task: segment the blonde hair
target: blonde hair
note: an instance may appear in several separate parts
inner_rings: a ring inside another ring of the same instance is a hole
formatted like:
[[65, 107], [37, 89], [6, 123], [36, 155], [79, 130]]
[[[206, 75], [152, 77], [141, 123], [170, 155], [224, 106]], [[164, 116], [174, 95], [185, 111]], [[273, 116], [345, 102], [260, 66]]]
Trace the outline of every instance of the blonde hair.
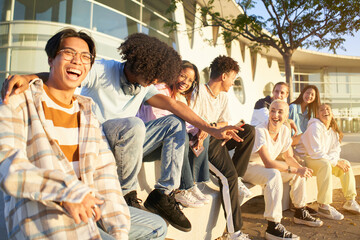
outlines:
[[270, 110], [272, 105], [277, 103], [285, 105], [284, 111], [285, 110], [288, 115], [289, 111], [289, 105], [284, 101], [279, 99], [275, 99], [277, 100], [272, 101], [269, 107]]

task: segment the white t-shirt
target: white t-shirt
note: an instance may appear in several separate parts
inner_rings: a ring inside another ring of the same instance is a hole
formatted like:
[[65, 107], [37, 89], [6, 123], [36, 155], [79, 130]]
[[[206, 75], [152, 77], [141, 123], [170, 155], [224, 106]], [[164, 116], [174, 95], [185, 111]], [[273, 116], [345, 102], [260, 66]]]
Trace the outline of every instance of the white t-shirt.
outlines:
[[203, 84], [199, 86], [199, 92], [195, 100], [194, 97], [197, 94], [193, 94], [190, 104], [190, 108], [207, 122], [209, 123], [216, 122], [231, 122], [231, 116], [229, 111], [228, 102], [228, 97], [225, 92], [220, 92], [217, 98], [213, 98], [208, 92], [205, 85]]
[[279, 154], [287, 151], [291, 147], [292, 141], [289, 128], [284, 125], [281, 126], [278, 136], [275, 142], [271, 137], [267, 127], [269, 122], [267, 121], [259, 125], [255, 128], [256, 132], [255, 137], [255, 141], [250, 159], [251, 162], [262, 162], [262, 161], [258, 153], [261, 147], [265, 145], [267, 148], [270, 156], [274, 161]]

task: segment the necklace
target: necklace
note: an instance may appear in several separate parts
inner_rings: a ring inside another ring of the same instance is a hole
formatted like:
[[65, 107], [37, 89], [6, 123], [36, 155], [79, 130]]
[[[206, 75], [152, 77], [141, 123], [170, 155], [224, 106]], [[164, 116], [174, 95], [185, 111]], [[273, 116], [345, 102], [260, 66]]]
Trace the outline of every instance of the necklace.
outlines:
[[212, 91], [208, 84], [206, 83], [205, 85], [212, 96], [216, 99], [217, 97]]

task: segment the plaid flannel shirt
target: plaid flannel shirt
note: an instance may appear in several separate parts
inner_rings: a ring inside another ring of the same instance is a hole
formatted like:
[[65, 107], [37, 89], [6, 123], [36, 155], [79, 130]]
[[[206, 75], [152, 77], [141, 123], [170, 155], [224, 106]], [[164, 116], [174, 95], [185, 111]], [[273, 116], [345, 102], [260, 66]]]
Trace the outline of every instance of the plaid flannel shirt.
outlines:
[[41, 80], [37, 79], [32, 81], [28, 90], [21, 94], [12, 96], [8, 105], [0, 105], [0, 187], [4, 191], [5, 215], [8, 237], [14, 239], [40, 239], [44, 238], [59, 239], [100, 239], [100, 235], [95, 222], [75, 224], [74, 220], [69, 215], [57, 202], [65, 202], [80, 203], [87, 194], [91, 192], [106, 202], [100, 206], [102, 213], [100, 223], [108, 233], [117, 239], [128, 239], [128, 234], [130, 227], [130, 217], [129, 210], [123, 197], [116, 170], [115, 160], [106, 141], [100, 124], [91, 111], [92, 99], [76, 95], [81, 111], [79, 133], [79, 149], [80, 155], [79, 164], [81, 180], [78, 179], [71, 165], [62, 152], [59, 146], [54, 140], [54, 136], [50, 136], [41, 103], [41, 96], [44, 92]]

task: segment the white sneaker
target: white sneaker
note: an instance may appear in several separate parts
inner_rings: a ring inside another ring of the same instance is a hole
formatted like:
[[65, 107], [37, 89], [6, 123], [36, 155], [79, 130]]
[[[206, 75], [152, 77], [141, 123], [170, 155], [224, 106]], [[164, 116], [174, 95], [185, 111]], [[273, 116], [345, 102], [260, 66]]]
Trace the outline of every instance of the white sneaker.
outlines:
[[238, 179], [238, 187], [239, 195], [240, 199], [242, 197], [246, 198], [251, 196], [252, 194], [252, 193], [246, 186], [242, 181], [240, 177]]
[[323, 216], [330, 219], [337, 220], [342, 220], [344, 217], [344, 215], [339, 212], [333, 207], [329, 205], [326, 204], [322, 206], [324, 207], [318, 207], [318, 211], [319, 215]]
[[201, 192], [197, 186], [198, 185], [194, 185], [194, 187], [189, 190], [192, 192], [193, 196], [197, 198], [197, 199], [205, 204], [206, 204], [210, 203], [210, 199], [209, 196], [205, 195]]
[[198, 208], [204, 206], [204, 203], [200, 201], [193, 195], [191, 190], [179, 190], [176, 194], [175, 192], [175, 197], [176, 201], [180, 203], [185, 207]]
[[223, 239], [230, 240], [251, 240], [248, 235], [248, 234], [243, 233], [240, 231], [238, 231], [234, 233], [227, 233], [225, 234]]
[[351, 212], [351, 213], [360, 214], [360, 207], [358, 203], [354, 200], [348, 200], [343, 206], [344, 209]]

